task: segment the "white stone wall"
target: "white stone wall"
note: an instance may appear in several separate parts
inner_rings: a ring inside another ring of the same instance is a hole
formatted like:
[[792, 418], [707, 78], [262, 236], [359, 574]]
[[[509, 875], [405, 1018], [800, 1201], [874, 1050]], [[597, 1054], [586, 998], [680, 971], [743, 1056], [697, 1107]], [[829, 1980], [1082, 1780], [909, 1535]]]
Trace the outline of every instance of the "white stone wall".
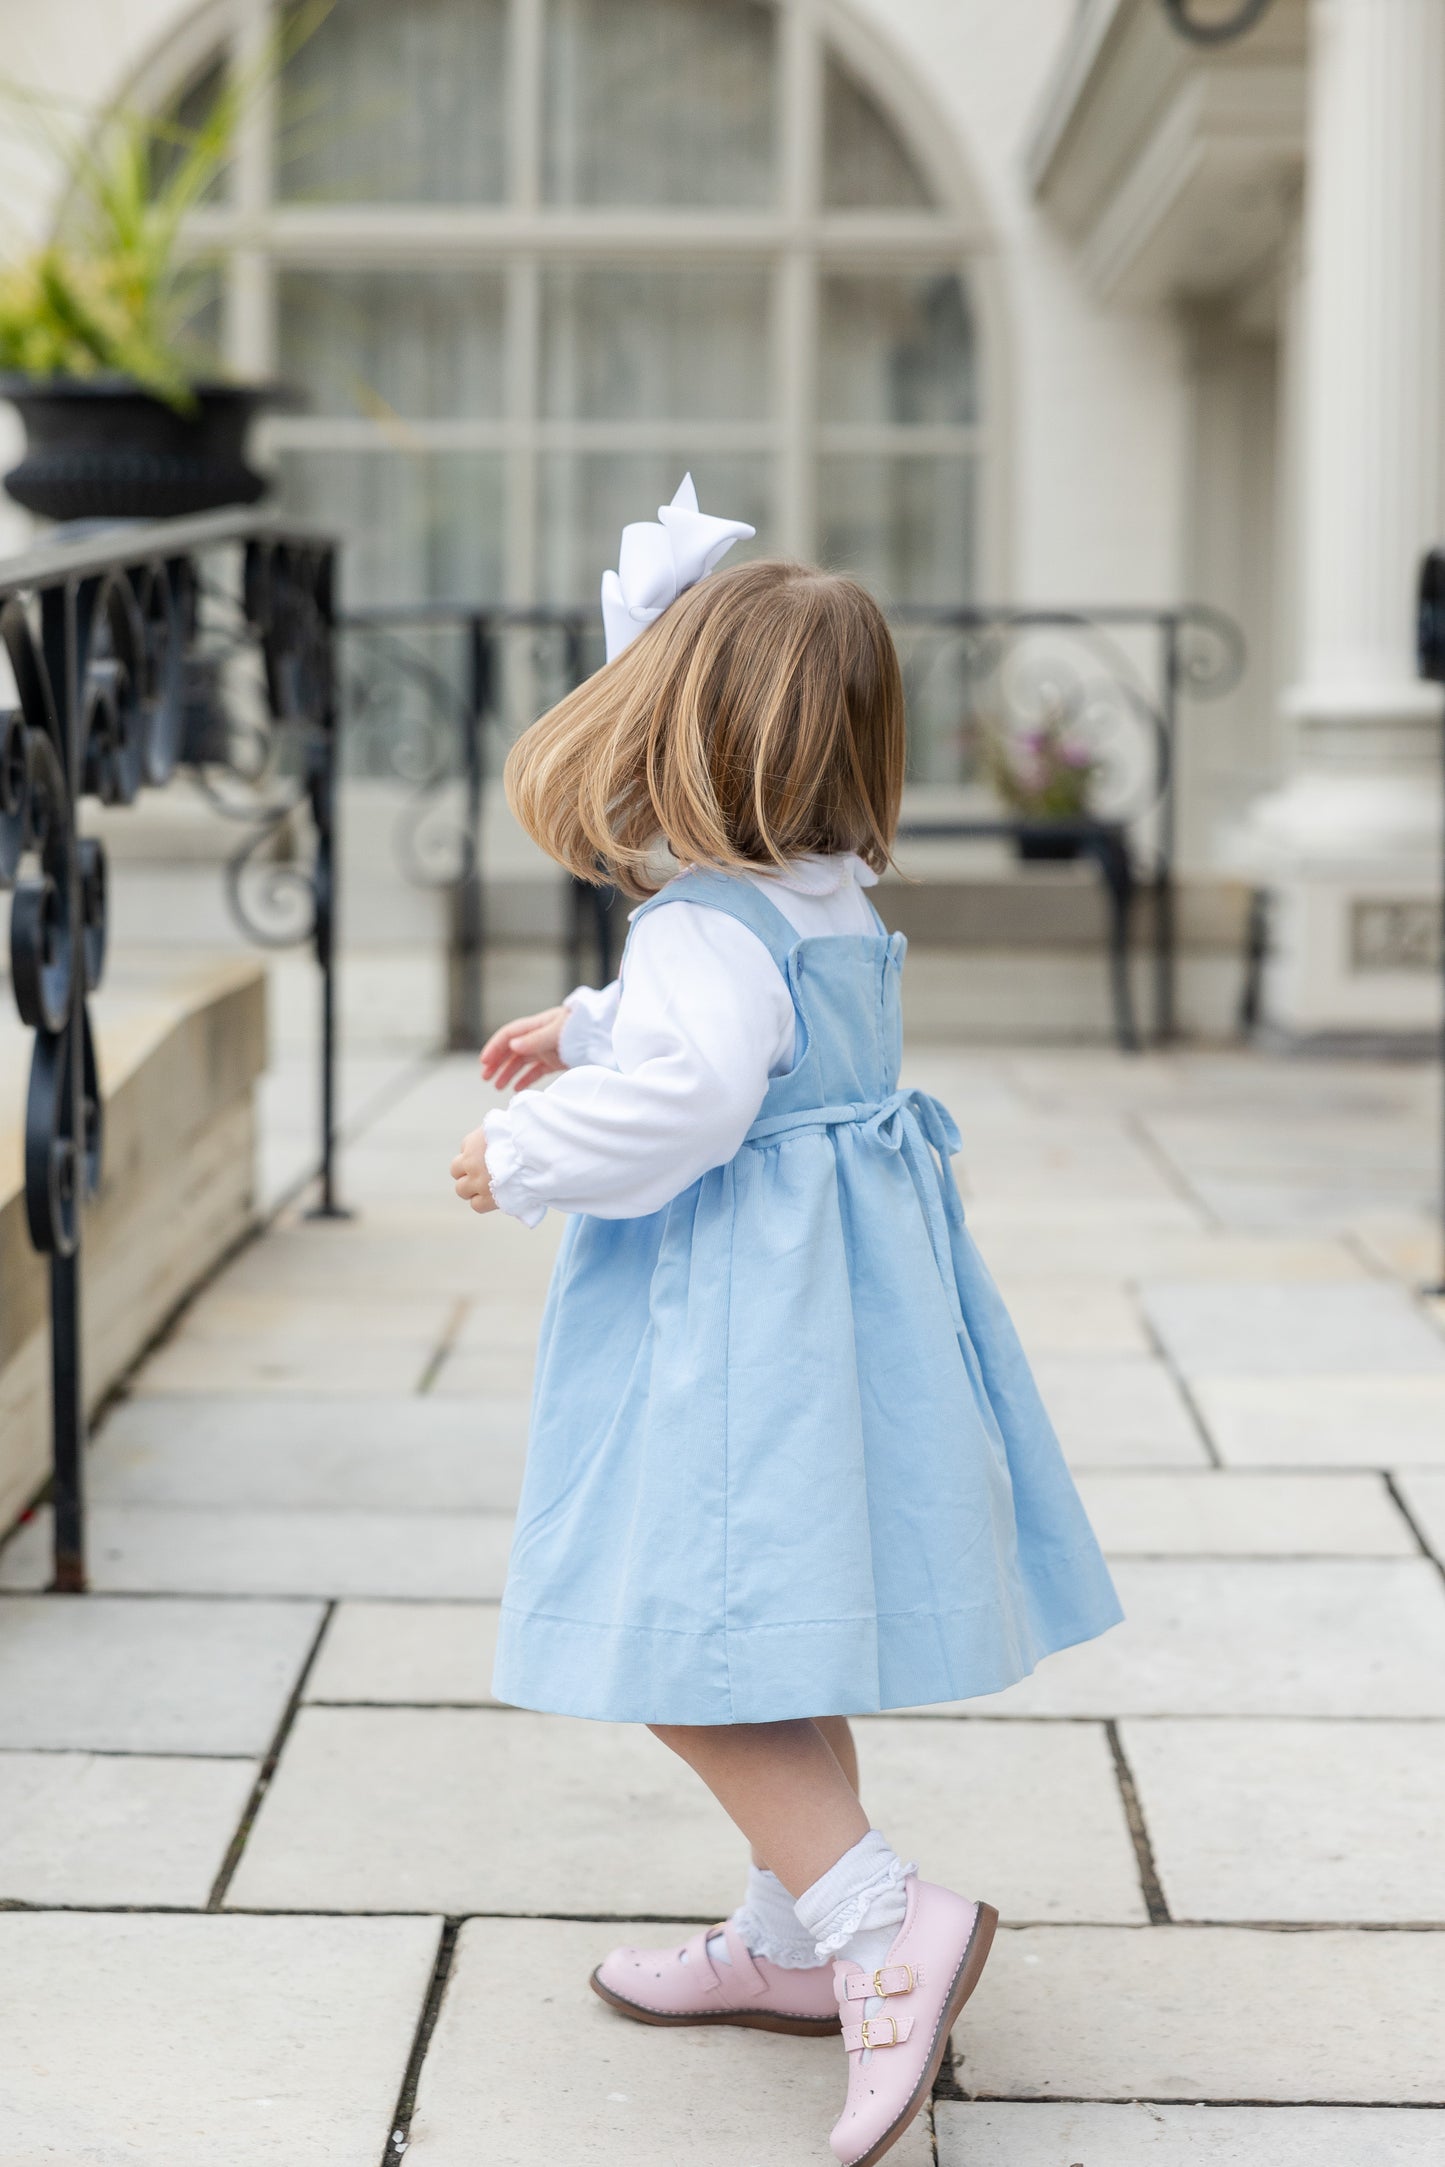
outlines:
[[1004, 541], [994, 568], [997, 592], [1014, 600], [1168, 601], [1178, 597], [1182, 572], [1187, 395], [1181, 331], [1169, 311], [1103, 305], [1088, 293], [1077, 259], [1032, 198], [1022, 152], [1041, 93], [1074, 12], [1072, 0], [851, 0], [927, 87], [975, 179], [995, 240], [1003, 319], [991, 391], [1005, 419], [1001, 479], [1006, 504]]

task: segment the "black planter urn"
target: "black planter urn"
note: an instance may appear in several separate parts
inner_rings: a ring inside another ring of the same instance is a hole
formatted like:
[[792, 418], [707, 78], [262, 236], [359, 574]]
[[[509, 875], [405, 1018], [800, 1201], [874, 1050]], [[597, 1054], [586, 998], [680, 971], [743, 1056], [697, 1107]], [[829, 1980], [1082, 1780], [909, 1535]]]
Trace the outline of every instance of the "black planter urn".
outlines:
[[179, 412], [126, 379], [114, 377], [34, 379], [0, 375], [0, 396], [17, 406], [26, 428], [27, 446], [23, 461], [3, 477], [7, 493], [27, 510], [56, 521], [166, 518], [255, 503], [269, 485], [246, 461], [246, 434], [258, 410], [284, 401], [280, 387], [201, 383], [194, 386], [196, 406]]
[[1083, 840], [1077, 820], [1070, 826], [1055, 826], [1047, 821], [1020, 827], [1015, 836], [1017, 855], [1022, 862], [1062, 862], [1076, 859], [1082, 854]]

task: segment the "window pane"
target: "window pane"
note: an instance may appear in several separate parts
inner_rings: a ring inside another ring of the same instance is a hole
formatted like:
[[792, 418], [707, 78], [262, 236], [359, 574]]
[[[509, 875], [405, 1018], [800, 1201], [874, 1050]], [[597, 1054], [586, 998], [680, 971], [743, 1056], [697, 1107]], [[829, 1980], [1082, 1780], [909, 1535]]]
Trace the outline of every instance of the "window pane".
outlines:
[[548, 606], [595, 606], [604, 569], [616, 566], [621, 528], [629, 522], [655, 520], [659, 505], [671, 499], [685, 471], [692, 471], [703, 511], [750, 522], [759, 529], [758, 541], [736, 544], [726, 562], [767, 553], [767, 534], [773, 523], [770, 462], [765, 456], [703, 453], [691, 458], [681, 452], [546, 455], [541, 463], [541, 525], [539, 541], [539, 599]]
[[775, 8], [758, 0], [549, 0], [546, 57], [544, 188], [548, 202], [573, 205], [760, 207], [772, 203], [775, 193]]
[[976, 379], [973, 322], [963, 281], [954, 273], [828, 273], [822, 281], [820, 415], [828, 423], [967, 425], [976, 418]]
[[543, 288], [543, 412], [551, 419], [749, 420], [767, 418], [770, 277], [765, 267], [723, 267], [688, 270], [592, 265], [547, 271]]
[[823, 202], [827, 208], [929, 208], [933, 203], [932, 194], [904, 140], [872, 97], [830, 55], [825, 70]]
[[176, 288], [175, 348], [177, 356], [193, 380], [227, 376], [224, 354], [224, 267], [219, 261], [198, 259], [186, 266]]
[[280, 463], [281, 498], [285, 509], [332, 526], [342, 536], [341, 590], [345, 606], [436, 600], [495, 602], [502, 594], [502, 539], [504, 531], [504, 487], [501, 458], [492, 454], [292, 450]]
[[282, 76], [277, 188], [282, 200], [332, 202], [499, 202], [506, 186], [507, 0], [339, 0], [289, 62]]
[[[196, 148], [195, 137], [209, 125], [227, 88], [228, 67], [224, 56], [213, 60], [192, 80], [159, 119], [150, 141], [151, 186], [157, 192], [175, 179], [188, 155]], [[209, 205], [230, 200], [233, 169], [228, 157], [197, 200]]]
[[286, 271], [279, 278], [279, 343], [282, 378], [306, 392], [311, 410], [333, 415], [394, 413], [412, 419], [491, 418], [503, 412], [503, 281], [500, 273], [439, 271], [304, 271]]
[[822, 459], [819, 476], [819, 526], [823, 563], [855, 574], [887, 604], [944, 606], [966, 603], [973, 596], [975, 583], [975, 470], [971, 458], [848, 456]]

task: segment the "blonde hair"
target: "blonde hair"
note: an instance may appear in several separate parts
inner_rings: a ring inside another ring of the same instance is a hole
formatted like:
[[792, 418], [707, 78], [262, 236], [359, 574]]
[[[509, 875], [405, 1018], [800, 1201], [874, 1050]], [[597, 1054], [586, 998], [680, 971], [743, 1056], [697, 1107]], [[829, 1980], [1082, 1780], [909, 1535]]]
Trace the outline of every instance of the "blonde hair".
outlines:
[[660, 843], [681, 863], [730, 869], [775, 864], [805, 853], [855, 852], [878, 871], [888, 864], [899, 812], [905, 753], [904, 699], [896, 648], [879, 606], [855, 580], [791, 563], [753, 562], [713, 574], [689, 590], [619, 656], [531, 726], [515, 743], [504, 770], [507, 799], [523, 828], [553, 859], [584, 880], [613, 882], [635, 896], [653, 894], [666, 876], [657, 863]]

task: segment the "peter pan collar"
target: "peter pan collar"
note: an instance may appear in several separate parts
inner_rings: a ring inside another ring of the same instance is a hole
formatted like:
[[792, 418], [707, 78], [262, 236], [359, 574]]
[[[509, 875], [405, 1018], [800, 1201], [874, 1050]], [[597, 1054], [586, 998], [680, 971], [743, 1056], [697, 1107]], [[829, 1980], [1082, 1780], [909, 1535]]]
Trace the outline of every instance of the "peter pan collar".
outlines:
[[784, 889], [811, 897], [831, 895], [850, 883], [866, 888], [877, 884], [879, 875], [854, 853], [839, 854], [809, 854], [789, 861], [785, 870], [770, 874]]

